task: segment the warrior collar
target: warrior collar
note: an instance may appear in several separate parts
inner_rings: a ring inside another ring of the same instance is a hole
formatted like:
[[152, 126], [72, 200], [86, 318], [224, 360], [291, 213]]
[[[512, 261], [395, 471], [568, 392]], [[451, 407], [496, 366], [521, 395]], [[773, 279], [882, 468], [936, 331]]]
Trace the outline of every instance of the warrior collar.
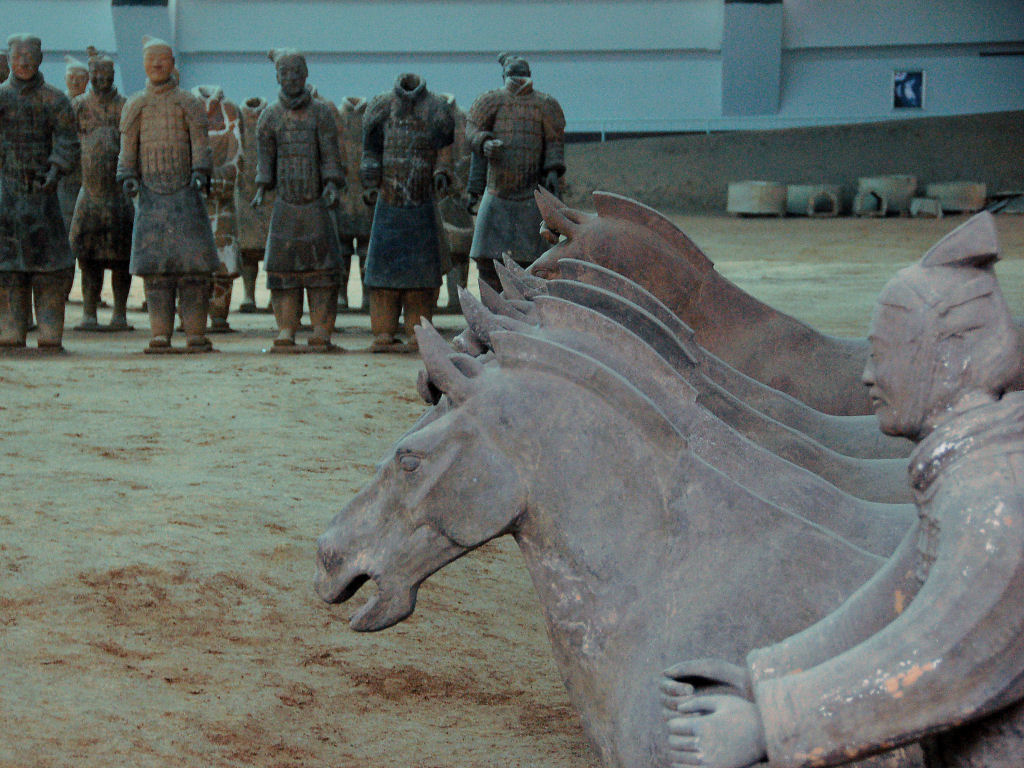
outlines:
[[155, 84], [147, 80], [146, 91], [152, 94], [161, 95], [169, 92], [177, 88], [177, 83], [174, 77], [172, 76], [162, 83]]
[[41, 86], [45, 82], [42, 73], [37, 71], [35, 75], [28, 80], [22, 80], [14, 76], [9, 77], [8, 80], [16, 92], [20, 94], [33, 91]]
[[511, 76], [506, 79], [505, 86], [506, 90], [513, 96], [523, 96], [528, 95], [533, 92], [533, 86], [532, 79], [527, 77]]
[[[401, 99], [411, 101], [415, 101], [424, 93], [426, 84], [424, 79], [409, 75], [401, 75], [396, 82], [394, 88], [394, 93]], [[412, 88], [407, 87], [413, 82], [417, 83]]]
[[283, 90], [279, 92], [279, 99], [283, 106], [290, 110], [295, 110], [303, 108], [311, 101], [312, 97], [310, 88], [307, 85], [300, 94], [293, 98], [285, 94]]
[[978, 406], [953, 416], [940, 424], [920, 442], [911, 455], [908, 469], [911, 485], [917, 495], [926, 495], [930, 487], [943, 471], [978, 451], [1014, 445], [1024, 449], [1024, 392], [1007, 393], [999, 401]]
[[94, 89], [90, 89], [91, 93], [102, 103], [107, 103], [113, 100], [117, 96], [118, 92], [117, 87], [111, 87], [108, 91], [104, 92], [97, 91]]

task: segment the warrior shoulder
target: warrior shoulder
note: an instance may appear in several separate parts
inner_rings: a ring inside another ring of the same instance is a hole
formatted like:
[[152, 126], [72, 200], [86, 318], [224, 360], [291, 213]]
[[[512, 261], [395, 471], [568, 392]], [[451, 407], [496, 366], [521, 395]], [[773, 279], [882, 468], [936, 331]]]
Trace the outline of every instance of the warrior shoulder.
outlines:
[[476, 98], [470, 107], [468, 115], [470, 119], [479, 122], [479, 118], [483, 118], [493, 114], [508, 100], [508, 92], [504, 88], [500, 88], [485, 92]]
[[122, 110], [120, 129], [124, 132], [139, 120], [143, 109], [148, 100], [146, 91], [139, 91], [127, 98]]
[[382, 93], [372, 98], [367, 105], [363, 119], [364, 125], [366, 127], [378, 125], [384, 122], [390, 114], [392, 99], [392, 93]]

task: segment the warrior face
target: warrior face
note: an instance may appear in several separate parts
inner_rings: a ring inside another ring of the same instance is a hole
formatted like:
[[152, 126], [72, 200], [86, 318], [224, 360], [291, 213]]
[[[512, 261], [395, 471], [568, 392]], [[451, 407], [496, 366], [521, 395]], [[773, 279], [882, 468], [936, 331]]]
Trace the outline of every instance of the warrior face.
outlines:
[[279, 62], [276, 68], [277, 80], [286, 96], [293, 98], [298, 97], [305, 88], [307, 76], [307, 68], [304, 61], [300, 57], [290, 56]]
[[114, 69], [113, 62], [104, 61], [99, 63], [91, 65], [89, 72], [89, 78], [93, 91], [100, 93], [108, 93], [113, 86], [114, 80]]
[[171, 51], [161, 46], [153, 46], [145, 50], [143, 64], [148, 80], [154, 85], [159, 85], [167, 82], [170, 78], [175, 66], [175, 60]]
[[41, 49], [27, 41], [16, 41], [11, 44], [9, 51], [9, 57], [11, 70], [16, 78], [25, 81], [33, 79], [37, 73], [42, 59]]
[[65, 75], [65, 83], [69, 97], [73, 98], [84, 93], [90, 80], [89, 72], [85, 69], [68, 69]]

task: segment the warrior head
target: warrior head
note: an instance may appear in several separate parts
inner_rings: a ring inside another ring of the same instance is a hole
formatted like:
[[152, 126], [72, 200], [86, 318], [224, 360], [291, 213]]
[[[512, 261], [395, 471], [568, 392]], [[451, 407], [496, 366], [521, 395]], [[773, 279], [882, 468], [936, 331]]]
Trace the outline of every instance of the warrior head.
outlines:
[[67, 93], [69, 98], [73, 98], [84, 93], [89, 83], [89, 71], [87, 65], [73, 56], [65, 55], [64, 59], [66, 64], [65, 77], [65, 82]]
[[972, 218], [933, 247], [918, 263], [900, 271], [884, 288], [875, 307], [870, 334], [871, 354], [863, 375], [883, 433], [920, 440], [951, 412], [998, 398], [1020, 374], [1021, 356], [1016, 329], [992, 268], [999, 255], [993, 218], [985, 212]]
[[8, 78], [10, 74], [10, 69], [7, 50], [0, 53], [0, 82], [5, 82]]
[[114, 62], [110, 57], [99, 51], [93, 46], [89, 46], [87, 50], [89, 54], [88, 65], [89, 78], [93, 91], [99, 93], [109, 93], [113, 87], [114, 81]]
[[526, 60], [520, 56], [505, 52], [498, 55], [498, 61], [502, 66], [502, 76], [504, 80], [513, 77], [529, 78], [531, 74], [530, 66]]
[[153, 85], [161, 85], [168, 82], [176, 72], [173, 51], [169, 43], [160, 39], [147, 36], [143, 36], [143, 65], [149, 82]]
[[277, 80], [281, 87], [283, 93], [290, 98], [295, 98], [301, 95], [306, 87], [306, 80], [308, 76], [308, 69], [305, 57], [301, 52], [292, 48], [275, 48], [270, 51], [268, 56], [275, 64]]
[[41, 39], [37, 36], [28, 34], [15, 34], [8, 38], [8, 52], [11, 71], [18, 80], [26, 81], [31, 80], [37, 75], [42, 59]]

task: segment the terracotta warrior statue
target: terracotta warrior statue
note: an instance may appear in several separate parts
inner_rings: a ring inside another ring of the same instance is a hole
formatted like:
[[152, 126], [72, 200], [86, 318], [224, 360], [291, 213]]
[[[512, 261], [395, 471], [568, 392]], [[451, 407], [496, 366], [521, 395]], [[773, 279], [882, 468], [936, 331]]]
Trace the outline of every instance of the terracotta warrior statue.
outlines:
[[256, 193], [257, 149], [257, 123], [268, 104], [265, 98], [254, 96], [245, 100], [240, 108], [240, 131], [242, 148], [235, 187], [235, 207], [240, 266], [244, 295], [239, 311], [243, 313], [253, 313], [258, 311], [255, 294], [259, 263], [263, 259], [275, 193], [271, 190], [264, 190], [264, 205], [257, 207], [250, 205]]
[[707, 660], [685, 662], [667, 670], [662, 686], [669, 764], [741, 768], [766, 758], [781, 768], [837, 765], [920, 739], [928, 768], [1018, 768], [1024, 761], [1024, 484], [1024, 393], [1005, 391], [1023, 362], [1017, 333], [993, 272], [998, 249], [992, 216], [984, 212], [956, 230], [886, 285], [875, 309], [870, 335], [871, 355], [863, 376], [883, 432], [918, 441], [908, 469], [919, 518], [885, 566], [836, 611], [797, 635], [750, 653], [745, 667]]
[[281, 88], [279, 99], [264, 111], [258, 122], [258, 151], [257, 190], [251, 205], [258, 207], [264, 203], [264, 190], [277, 188], [277, 195], [271, 218], [264, 263], [279, 335], [274, 342], [274, 352], [295, 352], [295, 336], [301, 321], [304, 290], [307, 295], [313, 332], [308, 342], [308, 350], [327, 352], [342, 349], [330, 343], [336, 318], [341, 275], [341, 250], [331, 209], [338, 204], [339, 190], [344, 186], [345, 172], [340, 160], [335, 120], [328, 105], [314, 98], [306, 83], [308, 72], [305, 56], [293, 49], [275, 49], [270, 52]]
[[504, 87], [484, 93], [475, 100], [468, 113], [467, 138], [474, 153], [487, 162], [487, 179], [486, 190], [480, 203], [470, 257], [475, 260], [482, 279], [500, 292], [500, 285], [493, 264], [507, 251], [519, 265], [527, 266], [550, 247], [540, 234], [542, 219], [533, 196], [534, 187], [542, 185], [557, 194], [560, 176], [565, 174], [564, 149], [565, 120], [559, 103], [551, 96], [534, 90], [530, 67], [525, 58], [501, 53], [499, 60], [503, 69]]
[[220, 264], [213, 278], [213, 287], [209, 311], [211, 332], [227, 332], [231, 330], [228, 321], [233, 282], [240, 275], [240, 260], [237, 236], [235, 190], [242, 150], [240, 113], [237, 106], [229, 100], [225, 99], [223, 89], [216, 85], [198, 85], [190, 92], [204, 104], [209, 123], [208, 134], [210, 142], [213, 168], [206, 204]]
[[[120, 139], [119, 126], [125, 99], [114, 86], [114, 61], [92, 48], [89, 63], [90, 90], [72, 101], [82, 150], [82, 182], [71, 223], [70, 236], [72, 250], [80, 265], [83, 300], [83, 320], [76, 330], [129, 330], [126, 313], [131, 281], [129, 266], [134, 208], [116, 180]], [[97, 317], [104, 273], [110, 269], [114, 303], [110, 326], [100, 327]]]
[[172, 49], [165, 41], [146, 37], [143, 49], [143, 62], [148, 81], [145, 89], [129, 98], [122, 112], [120, 152], [116, 177], [130, 197], [138, 197], [132, 243], [130, 272], [143, 278], [152, 336], [147, 353], [170, 352], [176, 301], [179, 301], [187, 352], [204, 352], [213, 350], [206, 331], [212, 276], [219, 264], [208, 215], [199, 191], [208, 189], [212, 163], [207, 130], [208, 120], [202, 102], [178, 86]]
[[[357, 259], [361, 280], [365, 273], [366, 254], [373, 218], [373, 210], [364, 197], [359, 182], [358, 165], [354, 160], [362, 153], [362, 126], [367, 104], [365, 97], [347, 96], [342, 99], [339, 109], [341, 121], [340, 137], [350, 161], [347, 165], [348, 173], [346, 190], [338, 207], [338, 222], [344, 263], [344, 283], [347, 287], [353, 256]], [[368, 294], [364, 286], [362, 293], [362, 310], [369, 310]], [[339, 302], [344, 307], [348, 307], [348, 300], [344, 291]]]
[[[79, 166], [61, 179], [58, 185], [58, 197], [66, 227], [70, 230], [71, 221], [78, 195], [81, 182], [81, 167]], [[66, 94], [72, 103], [77, 97], [85, 93], [90, 81], [89, 69], [87, 64], [67, 54], [64, 58], [66, 63], [65, 78]]]
[[74, 262], [57, 196], [58, 180], [78, 166], [80, 149], [71, 105], [65, 94], [45, 83], [39, 68], [42, 58], [41, 42], [37, 36], [18, 34], [8, 38], [8, 50], [12, 75], [0, 87], [0, 288], [0, 347], [25, 347], [34, 296], [39, 330], [38, 343], [39, 349], [61, 350], [66, 299], [74, 277]]
[[[417, 349], [413, 328], [424, 318], [431, 318], [444, 271], [443, 264], [447, 254], [434, 199], [435, 191], [444, 196], [450, 183], [450, 170], [438, 164], [438, 152], [452, 143], [454, 136], [454, 119], [448, 103], [426, 89], [426, 81], [419, 75], [408, 73], [399, 75], [392, 90], [374, 97], [366, 109], [360, 178], [365, 191], [378, 191], [368, 252], [365, 281], [370, 299], [371, 330], [374, 336], [372, 352], [409, 351]], [[399, 314], [403, 309], [408, 346], [397, 340]]]

